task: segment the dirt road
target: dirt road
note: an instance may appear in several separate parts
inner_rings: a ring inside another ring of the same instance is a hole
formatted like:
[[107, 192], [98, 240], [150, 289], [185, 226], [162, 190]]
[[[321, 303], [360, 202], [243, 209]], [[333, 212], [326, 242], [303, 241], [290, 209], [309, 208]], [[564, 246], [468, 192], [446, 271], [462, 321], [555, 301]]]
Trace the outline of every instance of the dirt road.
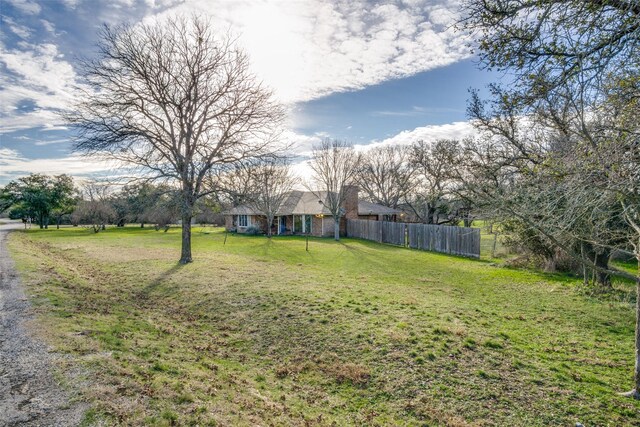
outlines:
[[47, 345], [31, 335], [26, 324], [32, 317], [29, 305], [7, 249], [7, 238], [11, 230], [23, 228], [22, 223], [13, 223], [6, 225], [0, 225], [0, 426], [76, 426], [81, 422], [85, 406], [77, 402], [72, 402], [70, 393], [62, 388], [53, 376], [53, 369], [61, 356], [49, 351]]

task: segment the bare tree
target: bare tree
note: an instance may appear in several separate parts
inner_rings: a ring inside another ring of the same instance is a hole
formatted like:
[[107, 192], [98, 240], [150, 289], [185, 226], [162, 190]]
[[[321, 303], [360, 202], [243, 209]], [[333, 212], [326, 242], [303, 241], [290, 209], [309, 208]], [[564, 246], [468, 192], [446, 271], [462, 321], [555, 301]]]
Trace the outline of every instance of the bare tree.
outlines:
[[82, 188], [80, 192], [80, 201], [73, 212], [71, 217], [72, 223], [77, 224], [89, 225], [92, 230], [96, 233], [106, 228], [106, 224], [116, 217], [116, 213], [111, 205], [110, 199], [111, 193], [110, 189], [107, 185], [95, 183], [87, 183]]
[[267, 235], [270, 239], [272, 235], [272, 225], [276, 215], [283, 205], [290, 193], [294, 184], [294, 180], [290, 172], [289, 163], [284, 159], [273, 158], [275, 159], [264, 159], [249, 168], [251, 193], [248, 197], [249, 204], [258, 212], [265, 216], [266, 220]]
[[413, 169], [416, 182], [406, 197], [406, 201], [418, 220], [428, 224], [441, 224], [458, 221], [458, 217], [452, 210], [450, 196], [453, 188], [454, 170], [457, 164], [460, 144], [457, 140], [448, 140], [442, 139], [431, 143], [423, 141], [418, 141], [410, 147], [410, 162]]
[[362, 155], [362, 161], [356, 178], [359, 186], [366, 194], [370, 201], [396, 209], [404, 201], [407, 195], [413, 188], [415, 183], [413, 165], [409, 162], [410, 151], [407, 147], [399, 146], [386, 146], [369, 150]]
[[152, 205], [148, 206], [144, 214], [146, 219], [153, 224], [156, 231], [162, 227], [166, 233], [170, 228], [170, 224], [175, 223], [178, 218], [180, 218], [180, 196], [179, 192], [165, 189], [165, 191], [159, 194], [154, 200]]
[[361, 157], [347, 141], [325, 139], [319, 144], [314, 146], [312, 156], [309, 165], [313, 172], [315, 181], [326, 194], [325, 198], [318, 197], [331, 214], [334, 221], [334, 237], [337, 242], [340, 238], [340, 219], [345, 215], [344, 203], [346, 198], [348, 187], [356, 182], [356, 176], [360, 165]]
[[116, 222], [120, 226], [124, 226], [126, 222], [138, 222], [143, 229], [146, 222], [151, 222], [149, 218], [159, 200], [165, 195], [169, 193], [175, 193], [175, 189], [165, 185], [156, 185], [146, 182], [123, 186], [120, 192], [112, 196], [112, 204], [118, 216]]
[[256, 162], [252, 160], [244, 161], [228, 165], [219, 165], [211, 170], [207, 178], [207, 187], [215, 189], [214, 193], [217, 199], [221, 204], [234, 206], [238, 206], [248, 202], [248, 196], [252, 192], [251, 171], [251, 167]]
[[105, 27], [100, 34], [98, 59], [85, 62], [84, 69], [88, 89], [68, 119], [78, 133], [75, 148], [82, 152], [107, 157], [125, 164], [133, 169], [132, 175], [166, 182], [178, 189], [182, 224], [182, 247], [180, 263], [191, 263], [191, 222], [196, 201], [212, 191], [204, 184], [208, 173], [215, 165], [230, 164], [269, 153], [274, 149], [274, 133], [283, 117], [283, 109], [273, 101], [271, 92], [265, 89], [249, 71], [249, 60], [246, 54], [237, 48], [229, 37], [215, 37], [207, 20], [178, 17], [164, 21], [133, 26]]

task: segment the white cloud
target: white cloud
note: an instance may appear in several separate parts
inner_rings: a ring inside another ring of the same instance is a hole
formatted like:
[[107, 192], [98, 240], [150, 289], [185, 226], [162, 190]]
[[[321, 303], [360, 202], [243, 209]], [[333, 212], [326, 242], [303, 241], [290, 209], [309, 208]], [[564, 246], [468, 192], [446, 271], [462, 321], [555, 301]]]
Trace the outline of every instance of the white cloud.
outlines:
[[[462, 121], [446, 124], [425, 126], [416, 128], [412, 130], [406, 130], [383, 140], [373, 140], [366, 144], [358, 144], [354, 145], [356, 150], [363, 151], [383, 146], [388, 146], [409, 145], [420, 140], [429, 141], [434, 141], [440, 139], [456, 139], [460, 140], [474, 135], [476, 131], [471, 123], [466, 121]], [[313, 137], [292, 133], [292, 138], [303, 142], [295, 152], [302, 158], [291, 166], [293, 171], [304, 182], [310, 182], [313, 175], [308, 163], [311, 152], [312, 145], [320, 141], [320, 137]]]
[[394, 145], [409, 145], [419, 140], [430, 141], [434, 141], [440, 139], [463, 139], [474, 135], [476, 131], [471, 123], [467, 121], [460, 121], [447, 124], [437, 125], [430, 125], [416, 128], [412, 130], [406, 130], [388, 138], [381, 140], [374, 140], [367, 144], [356, 145], [356, 149], [364, 150], [381, 146]]
[[5, 180], [9, 180], [26, 174], [35, 173], [39, 173], [51, 175], [68, 174], [77, 177], [89, 177], [93, 174], [100, 173], [111, 173], [116, 174], [118, 168], [113, 164], [84, 157], [78, 155], [74, 155], [58, 158], [50, 158], [28, 159], [23, 156], [16, 150], [5, 148], [0, 148], [0, 179]]
[[[25, 113], [11, 113], [3, 112], [0, 118], [0, 134], [13, 132], [26, 129], [37, 128], [41, 128], [41, 130], [47, 130], [55, 127], [53, 123], [61, 121], [60, 117], [54, 112], [48, 110], [38, 109]], [[0, 91], [0, 97], [4, 97], [4, 93]]]
[[62, 0], [62, 3], [69, 9], [75, 9], [80, 2], [80, 0]]
[[49, 21], [45, 20], [46, 19], [41, 19], [40, 21], [45, 29], [47, 31], [55, 35], [55, 28], [54, 24]]
[[62, 139], [44, 140], [39, 140], [34, 143], [37, 146], [42, 146], [56, 144], [69, 143], [71, 139], [67, 138], [60, 138]]
[[311, 181], [312, 171], [309, 166], [308, 160], [304, 160], [292, 164], [290, 168], [292, 176], [296, 177], [293, 189], [300, 190], [306, 190], [306, 189]]
[[370, 114], [375, 117], [380, 116], [403, 117], [408, 117], [421, 116], [430, 114], [447, 113], [458, 113], [463, 110], [453, 108], [439, 107], [424, 107], [414, 106], [410, 109], [406, 110], [389, 110], [375, 111]]
[[112, 7], [119, 8], [123, 7], [128, 8], [130, 8], [134, 6], [136, 0], [112, 0], [109, 5]]
[[[372, 5], [364, 0], [333, 3], [320, 0], [301, 2], [284, 2], [277, 0], [252, 1], [248, 0], [229, 1], [189, 0], [158, 14], [204, 12], [212, 16], [212, 23], [216, 31], [230, 30], [239, 36], [239, 42], [248, 51], [258, 75], [273, 88], [280, 99], [289, 103], [313, 99], [330, 93], [358, 89], [390, 79], [403, 77], [458, 61], [469, 56], [464, 38], [449, 27], [455, 19], [455, 0], [421, 0], [405, 2], [403, 7], [394, 4]], [[54, 44], [30, 44], [22, 42], [20, 50], [0, 51], [0, 62], [13, 74], [0, 76], [3, 120], [5, 132], [30, 126], [53, 125], [60, 122], [49, 111], [63, 108], [72, 97], [72, 86], [76, 77], [71, 64], [63, 59]], [[171, 4], [174, 0], [150, 0], [146, 3], [155, 11]], [[33, 100], [38, 109], [25, 113], [16, 108], [25, 100]], [[35, 12], [38, 8], [28, 1], [11, 0], [20, 8]], [[42, 25], [50, 32], [56, 31], [51, 21], [41, 20]], [[67, 0], [65, 4], [71, 8], [77, 4], [76, 0]], [[121, 0], [113, 5], [121, 6], [131, 0]], [[26, 38], [28, 29], [17, 29]], [[395, 112], [378, 112], [383, 116]]]
[[[401, 3], [377, 5], [364, 0], [334, 3], [322, 0], [295, 1], [263, 0], [259, 2], [252, 0], [189, 0], [157, 15], [162, 17], [170, 13], [205, 13], [211, 16], [214, 31], [230, 31], [239, 36], [239, 43], [248, 51], [258, 76], [274, 89], [279, 98], [288, 103], [306, 101], [336, 92], [359, 89], [391, 79], [404, 77], [453, 63], [470, 56], [464, 36], [454, 33], [451, 25], [455, 20], [456, 0], [406, 0]], [[35, 127], [45, 130], [60, 130], [62, 121], [55, 111], [64, 109], [72, 98], [76, 75], [70, 63], [64, 59], [54, 44], [33, 44], [23, 41], [18, 44], [20, 50], [7, 50], [0, 44], [0, 64], [7, 72], [0, 73], [0, 133]], [[85, 174], [110, 168], [94, 166], [84, 158], [70, 156], [59, 159], [41, 159], [29, 160], [14, 156], [10, 165], [2, 154], [0, 169], [4, 174], [23, 172], [61, 173], [66, 172]], [[459, 137], [471, 129], [467, 122], [438, 126], [427, 126], [404, 132], [381, 141], [373, 141], [366, 146], [410, 143], [417, 139], [436, 139], [442, 137]], [[300, 135], [288, 130], [282, 138], [296, 144], [295, 152], [304, 156], [326, 134]], [[108, 16], [100, 18], [109, 22], [121, 22], [127, 15], [127, 0], [121, 0], [116, 6], [104, 8]], [[26, 0], [10, 0], [22, 12], [34, 14], [41, 12], [39, 4]], [[175, 0], [145, 0], [152, 14], [171, 6]], [[416, 107], [408, 111], [380, 111], [379, 115], [415, 115], [429, 112]], [[291, 108], [292, 121], [300, 128], [306, 119], [300, 111]], [[44, 18], [41, 23], [48, 32], [55, 34], [55, 26]], [[63, 0], [67, 8], [75, 8], [80, 0]], [[27, 38], [29, 29], [23, 27], [22, 35]]]
[[13, 160], [20, 159], [21, 157], [17, 151], [13, 149], [5, 148], [0, 147], [0, 165], [4, 163], [2, 162], [7, 162]]
[[[39, 45], [29, 45], [29, 50], [15, 50], [7, 51], [0, 48], [0, 62], [9, 72], [0, 74], [0, 97], [3, 101], [0, 105], [1, 125], [0, 133], [12, 132], [17, 130], [43, 126], [49, 129], [57, 129], [62, 120], [55, 112], [64, 109], [73, 98], [73, 89], [76, 78], [72, 65], [63, 59], [55, 45], [51, 44], [41, 44]], [[35, 107], [29, 111], [23, 111], [20, 107], [28, 101]]]
[[176, 4], [181, 3], [184, 1], [182, 0], [143, 0], [146, 5], [146, 6], [152, 9], [161, 9], [176, 5]]
[[22, 39], [28, 39], [31, 35], [32, 31], [28, 27], [19, 24], [14, 20], [10, 17], [2, 15], [2, 22], [4, 22], [13, 33]]
[[239, 42], [248, 52], [258, 74], [284, 102], [306, 101], [336, 92], [359, 89], [391, 79], [404, 77], [453, 63], [470, 56], [464, 36], [454, 32], [451, 26], [456, 20], [457, 2], [452, 0], [420, 1], [410, 2], [403, 7], [390, 4], [374, 6], [364, 0], [334, 3], [320, 0], [311, 0], [303, 2], [285, 2], [277, 0], [252, 1], [248, 0], [228, 1], [190, 0], [160, 14], [202, 12], [212, 15], [213, 27], [222, 32], [229, 28], [239, 36]]
[[39, 14], [41, 10], [41, 6], [36, 2], [28, 0], [5, 0], [10, 4], [22, 12], [26, 14]]
[[301, 134], [295, 132], [290, 130], [286, 130], [282, 136], [283, 141], [291, 147], [290, 151], [296, 155], [307, 155], [311, 152], [313, 145], [318, 143], [321, 141], [321, 137], [317, 135], [312, 135], [312, 136]]

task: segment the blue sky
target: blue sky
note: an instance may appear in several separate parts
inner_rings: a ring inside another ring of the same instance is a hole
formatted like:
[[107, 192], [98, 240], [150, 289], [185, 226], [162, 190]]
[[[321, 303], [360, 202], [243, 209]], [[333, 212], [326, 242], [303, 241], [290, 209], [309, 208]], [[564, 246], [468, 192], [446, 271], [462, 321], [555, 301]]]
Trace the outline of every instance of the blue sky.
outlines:
[[316, 0], [185, 0], [46, 0], [0, 0], [0, 185], [27, 173], [70, 173], [79, 177], [109, 174], [111, 166], [80, 158], [71, 151], [70, 134], [57, 113], [67, 108], [74, 96], [73, 86], [79, 79], [78, 57], [92, 57], [98, 30], [102, 24], [135, 23], [174, 13], [193, 13], [210, 16], [215, 27], [232, 32], [251, 57], [255, 73], [270, 87], [289, 112], [287, 136], [302, 154], [323, 137], [343, 138], [362, 146], [385, 144], [407, 144], [418, 139], [459, 138], [472, 132], [465, 113], [469, 88], [483, 88], [498, 77], [488, 72], [479, 70], [469, 49], [470, 39], [451, 27], [460, 14], [458, 0], [409, 0], [373, 3], [362, 0], [335, 2]]

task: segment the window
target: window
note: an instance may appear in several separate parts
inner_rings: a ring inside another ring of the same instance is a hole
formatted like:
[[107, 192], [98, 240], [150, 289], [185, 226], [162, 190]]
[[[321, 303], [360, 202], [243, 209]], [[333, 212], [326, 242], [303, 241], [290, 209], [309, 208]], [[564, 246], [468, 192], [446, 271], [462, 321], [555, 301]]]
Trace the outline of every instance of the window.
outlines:
[[237, 225], [240, 227], [247, 227], [248, 225], [248, 216], [246, 215], [238, 215]]
[[304, 226], [304, 233], [310, 234], [312, 231], [312, 216], [310, 215], [305, 215]]
[[306, 234], [307, 233], [311, 233], [312, 227], [312, 215], [293, 215], [293, 232]]

